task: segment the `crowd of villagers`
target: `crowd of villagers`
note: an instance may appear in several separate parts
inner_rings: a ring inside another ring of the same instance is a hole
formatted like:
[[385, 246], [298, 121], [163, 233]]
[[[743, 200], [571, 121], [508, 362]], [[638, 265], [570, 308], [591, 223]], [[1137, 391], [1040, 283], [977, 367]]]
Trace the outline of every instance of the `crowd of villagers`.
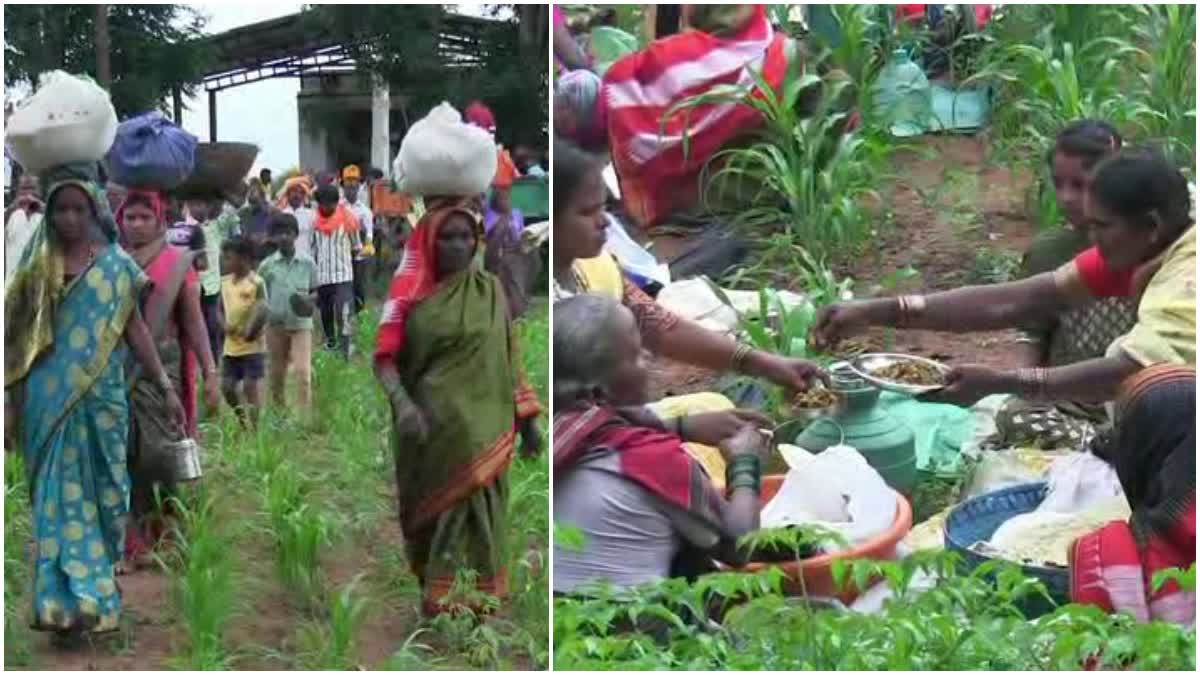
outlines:
[[[620, 589], [745, 561], [735, 540], [758, 527], [764, 442], [750, 431], [763, 420], [714, 393], [651, 400], [644, 352], [711, 371], [741, 373], [796, 391], [825, 376], [815, 364], [761, 351], [666, 311], [604, 249], [613, 213], [641, 229], [705, 219], [697, 197], [700, 171], [711, 155], [762, 123], [748, 107], [709, 104], [663, 118], [673, 104], [708, 87], [744, 80], [752, 67], [778, 90], [791, 58], [804, 58], [791, 37], [772, 26], [762, 5], [684, 5], [688, 30], [660, 38], [595, 74], [556, 13], [554, 44], [559, 66], [555, 95], [554, 200], [554, 521], [582, 532], [583, 548], [556, 545], [553, 585], [556, 595], [593, 596], [599, 583]], [[954, 332], [1021, 329], [1022, 358], [1007, 368], [959, 365], [929, 401], [969, 406], [992, 394], [1010, 394], [988, 447], [1065, 446], [1096, 454], [1114, 466], [1133, 512], [1128, 522], [1114, 522], [1078, 538], [1070, 548], [1071, 600], [1137, 616], [1193, 625], [1196, 596], [1172, 581], [1154, 590], [1153, 575], [1164, 568], [1187, 568], [1195, 562], [1195, 386], [1196, 236], [1188, 184], [1182, 172], [1154, 148], [1131, 143], [1104, 120], [1080, 120], [1064, 126], [1046, 155], [1063, 224], [1038, 236], [1024, 260], [1024, 275], [1016, 281], [932, 293], [841, 302], [820, 310], [810, 341], [824, 349], [873, 327]], [[619, 199], [602, 175], [609, 164], [616, 175]]]
[[[198, 397], [213, 411], [220, 403], [218, 366], [223, 359], [229, 376], [229, 340], [260, 345], [268, 315], [311, 316], [317, 299], [311, 273], [252, 322], [246, 313], [233, 327], [228, 316], [212, 332], [206, 319], [204, 275], [216, 273], [225, 313], [263, 301], [261, 282], [233, 288], [246, 298], [229, 296], [229, 279], [251, 279], [273, 261], [285, 269], [299, 259], [297, 218], [278, 209], [247, 229], [267, 234], [258, 241], [238, 235], [217, 248], [220, 261], [168, 242], [167, 196], [157, 190], [133, 187], [107, 193], [95, 164], [57, 166], [40, 175], [45, 215], [32, 234], [5, 290], [5, 449], [22, 454], [28, 478], [34, 536], [30, 624], [64, 647], [120, 627], [122, 604], [120, 574], [134, 573], [178, 533], [170, 499], [181, 495], [175, 464], [180, 443], [198, 437]], [[499, 145], [501, 158], [490, 201], [483, 195], [419, 195], [425, 208], [408, 235], [387, 295], [371, 362], [390, 404], [399, 511], [407, 557], [422, 586], [427, 615], [485, 604], [481, 593], [450, 594], [457, 578], [473, 590], [503, 598], [507, 585], [507, 471], [518, 447], [529, 456], [540, 452], [538, 396], [523, 376], [510, 303], [500, 277], [484, 269], [484, 240], [489, 229], [510, 233], [510, 214], [501, 201], [518, 171]], [[467, 120], [495, 132], [492, 114], [481, 104], [471, 107]], [[193, 215], [232, 196], [214, 193], [188, 200]], [[314, 186], [326, 220], [340, 207]], [[242, 219], [266, 211], [262, 192]], [[317, 234], [333, 234], [317, 217]], [[282, 376], [292, 363], [271, 364]], [[271, 244], [271, 254], [263, 261], [262, 244]], [[244, 360], [237, 368], [252, 376]]]

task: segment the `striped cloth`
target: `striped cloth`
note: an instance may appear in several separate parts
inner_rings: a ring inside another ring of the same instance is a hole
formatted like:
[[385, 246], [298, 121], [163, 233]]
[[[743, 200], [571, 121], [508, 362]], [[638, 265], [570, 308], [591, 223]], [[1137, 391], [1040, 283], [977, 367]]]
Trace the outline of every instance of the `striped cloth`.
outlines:
[[310, 251], [317, 267], [317, 285], [322, 286], [340, 283], [348, 283], [353, 281], [353, 249], [360, 247], [358, 231], [349, 232], [340, 229], [328, 234], [323, 233], [314, 229], [311, 235]]
[[[606, 120], [613, 164], [620, 182], [621, 193], [629, 214], [642, 228], [658, 224], [675, 211], [696, 204], [699, 173], [708, 160], [730, 140], [763, 124], [760, 114], [750, 106], [729, 102], [700, 105], [662, 119], [671, 106], [716, 87], [733, 85], [750, 88], [754, 85], [753, 71], [761, 74], [772, 88], [779, 91], [787, 68], [787, 36], [774, 32], [762, 5], [756, 5], [745, 25], [720, 34], [691, 30], [658, 41], [614, 63], [604, 75], [600, 115]], [[685, 152], [685, 132], [689, 146]]]

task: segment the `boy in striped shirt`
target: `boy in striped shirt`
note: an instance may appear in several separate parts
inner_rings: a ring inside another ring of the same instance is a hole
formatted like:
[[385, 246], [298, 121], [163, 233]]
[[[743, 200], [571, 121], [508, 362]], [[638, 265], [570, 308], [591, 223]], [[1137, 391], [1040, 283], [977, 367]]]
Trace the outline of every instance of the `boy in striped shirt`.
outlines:
[[327, 350], [340, 351], [345, 358], [349, 356], [354, 327], [352, 318], [354, 298], [353, 288], [354, 270], [354, 258], [362, 249], [359, 220], [346, 205], [339, 203], [340, 195], [336, 186], [327, 183], [316, 191], [317, 212], [311, 237], [310, 253], [316, 265], [318, 301]]

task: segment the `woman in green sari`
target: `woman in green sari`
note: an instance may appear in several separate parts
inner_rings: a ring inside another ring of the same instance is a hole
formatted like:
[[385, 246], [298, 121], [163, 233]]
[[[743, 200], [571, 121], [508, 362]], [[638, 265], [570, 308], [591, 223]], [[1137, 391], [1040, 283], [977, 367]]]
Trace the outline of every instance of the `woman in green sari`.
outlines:
[[23, 450], [30, 485], [36, 550], [32, 626], [65, 639], [118, 628], [121, 604], [113, 567], [121, 559], [130, 488], [126, 451], [129, 412], [125, 371], [129, 349], [166, 393], [174, 417], [182, 426], [184, 414], [140, 314], [139, 304], [148, 283], [140, 267], [117, 245], [115, 224], [91, 167], [63, 167], [47, 179], [47, 218], [35, 233], [6, 292], [5, 323], [6, 415], [15, 425], [6, 429], [10, 448], [14, 442]]
[[521, 434], [523, 453], [532, 456], [541, 449], [536, 420], [539, 409], [535, 393], [522, 376], [502, 285], [496, 277], [482, 269], [477, 256], [482, 235], [479, 200], [426, 197], [427, 211], [409, 238], [384, 309], [375, 352], [375, 371], [389, 397], [393, 415], [393, 436], [400, 515], [409, 561], [424, 590], [424, 613], [431, 615], [464, 607], [479, 611], [480, 602], [448, 598], [459, 573], [474, 577], [474, 590], [498, 598], [507, 594], [506, 549], [507, 469], [513, 458], [516, 434]]

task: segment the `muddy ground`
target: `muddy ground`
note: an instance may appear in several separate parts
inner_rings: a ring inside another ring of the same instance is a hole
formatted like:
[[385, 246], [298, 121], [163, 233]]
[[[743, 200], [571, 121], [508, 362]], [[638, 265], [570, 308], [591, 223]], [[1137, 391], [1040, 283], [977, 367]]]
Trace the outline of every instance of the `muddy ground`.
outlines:
[[[926, 137], [921, 153], [908, 153], [897, 158], [896, 173], [899, 178], [890, 197], [891, 221], [881, 225], [879, 239], [871, 244], [867, 253], [851, 263], [834, 266], [839, 278], [849, 276], [856, 280], [856, 287], [866, 287], [898, 269], [913, 266], [921, 275], [902, 287], [909, 292], [943, 290], [970, 283], [980, 250], [991, 250], [996, 256], [1023, 254], [1037, 231], [1025, 214], [1026, 195], [1030, 184], [1029, 178], [989, 162], [986, 137]], [[999, 366], [1013, 362], [1018, 353], [1013, 331], [955, 334], [909, 331], [894, 333], [894, 349], [953, 363], [976, 363]], [[660, 361], [654, 363], [654, 391], [660, 395], [687, 393], [712, 387], [715, 379], [705, 371]], [[652, 250], [665, 263], [690, 248], [692, 242], [677, 236], [654, 237]], [[790, 290], [801, 292], [804, 288], [795, 285]]]

